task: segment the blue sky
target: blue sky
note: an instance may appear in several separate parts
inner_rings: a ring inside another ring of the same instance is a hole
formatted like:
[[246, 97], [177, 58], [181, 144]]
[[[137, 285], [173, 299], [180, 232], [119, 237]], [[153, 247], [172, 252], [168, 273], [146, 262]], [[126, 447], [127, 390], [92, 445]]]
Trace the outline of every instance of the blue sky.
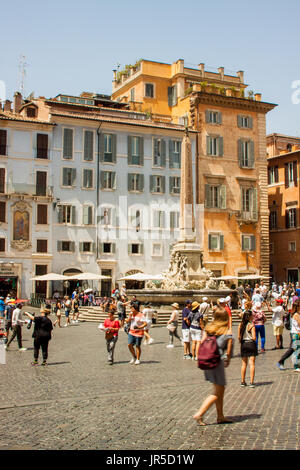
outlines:
[[235, 73], [239, 70], [245, 70], [245, 80], [251, 90], [262, 93], [262, 100], [280, 105], [267, 115], [267, 131], [300, 136], [300, 104], [292, 103], [292, 83], [300, 79], [299, 30], [300, 0], [253, 0], [247, 3], [234, 0], [215, 0], [211, 2], [200, 0], [190, 0], [186, 2], [175, 0], [113, 0], [109, 1], [97, 0], [54, 0], [48, 1], [32, 0], [2, 2], [1, 13], [0, 80], [5, 81], [7, 97], [11, 98], [19, 87], [18, 76], [19, 54], [25, 55], [28, 63], [25, 84], [26, 95], [33, 91], [38, 96], [52, 97], [61, 92], [77, 95], [83, 90], [111, 94], [112, 71], [118, 63], [123, 66], [142, 58], [170, 63], [180, 58], [185, 59], [185, 64], [196, 67], [201, 62], [206, 63], [206, 69], [214, 71], [219, 66], [225, 66], [225, 73]]

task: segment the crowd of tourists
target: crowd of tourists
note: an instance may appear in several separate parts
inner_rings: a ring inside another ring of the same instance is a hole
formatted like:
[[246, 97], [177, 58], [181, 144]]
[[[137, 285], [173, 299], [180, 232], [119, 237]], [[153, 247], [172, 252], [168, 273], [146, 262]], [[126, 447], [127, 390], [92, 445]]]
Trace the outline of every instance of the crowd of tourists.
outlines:
[[[230, 364], [234, 342], [240, 344], [241, 370], [241, 387], [247, 387], [246, 378], [248, 363], [250, 371], [250, 388], [255, 388], [255, 363], [258, 353], [266, 354], [266, 338], [265, 325], [268, 312], [272, 313], [272, 326], [274, 338], [273, 349], [283, 349], [283, 332], [285, 327], [291, 336], [289, 347], [276, 364], [279, 369], [283, 371], [285, 360], [291, 356], [294, 372], [300, 372], [300, 286], [296, 284], [272, 284], [270, 289], [262, 282], [253, 287], [249, 285], [239, 286], [226, 297], [219, 299], [214, 303], [206, 297], [197, 300], [187, 299], [182, 310], [177, 302], [171, 305], [172, 310], [167, 325], [169, 339], [166, 348], [173, 349], [175, 338], [183, 349], [183, 359], [197, 361], [198, 366], [204, 370], [205, 378], [213, 384], [213, 391], [205, 400], [194, 417], [199, 425], [204, 425], [203, 416], [212, 405], [216, 404], [218, 424], [231, 422], [223, 415], [223, 402], [226, 383], [225, 370]], [[99, 325], [99, 329], [104, 331], [107, 351], [107, 361], [109, 365], [114, 365], [114, 354], [120, 331], [124, 331], [128, 337], [127, 343], [130, 356], [130, 364], [139, 365], [141, 361], [141, 346], [153, 344], [154, 340], [149, 333], [152, 325], [157, 321], [157, 312], [150, 302], [143, 305], [135, 296], [128, 300], [125, 287], [120, 290], [116, 287], [109, 298], [103, 298], [99, 304], [99, 308], [108, 315], [105, 321]], [[74, 291], [71, 296], [66, 296], [62, 299], [56, 297], [54, 307], [46, 303], [38, 316], [24, 311], [27, 320], [23, 319], [23, 303], [17, 303], [9, 297], [0, 299], [0, 317], [5, 321], [6, 341], [6, 351], [16, 337], [19, 350], [25, 351], [22, 345], [22, 327], [26, 324], [29, 329], [33, 323], [34, 355], [32, 365], [37, 365], [40, 348], [43, 356], [42, 365], [47, 365], [48, 346], [54, 326], [61, 327], [61, 318], [63, 314], [66, 320], [65, 326], [78, 323], [80, 306], [84, 305], [80, 299], [80, 292]], [[232, 310], [237, 310], [240, 320], [236, 340], [232, 330]], [[54, 323], [48, 318], [53, 309], [56, 316]], [[181, 313], [181, 332], [178, 331], [180, 315]]]

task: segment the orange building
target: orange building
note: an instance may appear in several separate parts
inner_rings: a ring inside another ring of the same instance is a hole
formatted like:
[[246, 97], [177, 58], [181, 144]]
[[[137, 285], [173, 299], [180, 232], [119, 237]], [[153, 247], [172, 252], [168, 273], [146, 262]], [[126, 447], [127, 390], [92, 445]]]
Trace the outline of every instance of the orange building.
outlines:
[[270, 217], [270, 274], [275, 282], [295, 282], [299, 281], [300, 257], [299, 252], [300, 242], [299, 219], [299, 174], [300, 152], [300, 138], [283, 135], [275, 133], [267, 136], [268, 166], [268, 194]]
[[269, 275], [269, 224], [266, 146], [266, 114], [277, 105], [261, 102], [261, 94], [250, 91], [246, 95], [243, 71], [238, 71], [236, 76], [226, 75], [223, 67], [219, 67], [217, 72], [206, 71], [203, 63], [196, 69], [184, 67], [184, 60], [180, 59], [172, 65], [143, 60], [132, 66], [127, 66], [124, 71], [115, 71], [112, 98], [129, 104], [131, 108], [148, 112], [154, 120], [168, 120], [178, 124], [189, 124], [190, 128], [197, 131], [197, 139], [195, 165], [196, 202], [198, 206], [197, 221], [197, 228], [198, 241], [203, 249], [203, 262], [205, 267], [211, 270], [217, 275], [239, 275], [256, 274]]

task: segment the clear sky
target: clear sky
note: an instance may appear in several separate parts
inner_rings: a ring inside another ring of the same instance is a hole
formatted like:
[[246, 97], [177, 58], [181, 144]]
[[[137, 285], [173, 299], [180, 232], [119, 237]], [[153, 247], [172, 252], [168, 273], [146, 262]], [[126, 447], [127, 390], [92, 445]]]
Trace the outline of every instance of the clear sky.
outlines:
[[[300, 0], [253, 0], [249, 3], [236, 0], [190, 0], [185, 2], [176, 0], [87, 0], [83, 1], [73, 0], [11, 0], [1, 3], [0, 54], [0, 81], [5, 82], [7, 98], [12, 98], [14, 91], [19, 90], [19, 57], [22, 53], [27, 59], [25, 86], [26, 96], [34, 90], [35, 96], [53, 97], [59, 93], [78, 95], [82, 90], [110, 94], [114, 67], [132, 63], [141, 58], [170, 63], [182, 57], [186, 65], [196, 67], [201, 62], [206, 63], [206, 69], [214, 71], [220, 66], [225, 66], [225, 73], [233, 74], [240, 70], [245, 70], [245, 81], [253, 92], [262, 92], [262, 100], [280, 105], [267, 115], [267, 133], [276, 132], [300, 137], [300, 49], [299, 32]], [[291, 86], [297, 79], [299, 92]], [[294, 104], [292, 98], [295, 93]]]

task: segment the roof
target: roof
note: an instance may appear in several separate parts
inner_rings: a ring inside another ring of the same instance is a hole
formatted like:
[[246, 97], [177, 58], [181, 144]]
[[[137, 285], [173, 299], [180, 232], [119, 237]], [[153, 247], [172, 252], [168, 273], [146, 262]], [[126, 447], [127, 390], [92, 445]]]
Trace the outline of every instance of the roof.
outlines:
[[57, 124], [47, 121], [43, 121], [36, 118], [28, 118], [28, 117], [17, 114], [7, 112], [4, 112], [0, 113], [0, 120], [15, 121], [23, 122], [27, 123], [38, 124], [53, 126]]

